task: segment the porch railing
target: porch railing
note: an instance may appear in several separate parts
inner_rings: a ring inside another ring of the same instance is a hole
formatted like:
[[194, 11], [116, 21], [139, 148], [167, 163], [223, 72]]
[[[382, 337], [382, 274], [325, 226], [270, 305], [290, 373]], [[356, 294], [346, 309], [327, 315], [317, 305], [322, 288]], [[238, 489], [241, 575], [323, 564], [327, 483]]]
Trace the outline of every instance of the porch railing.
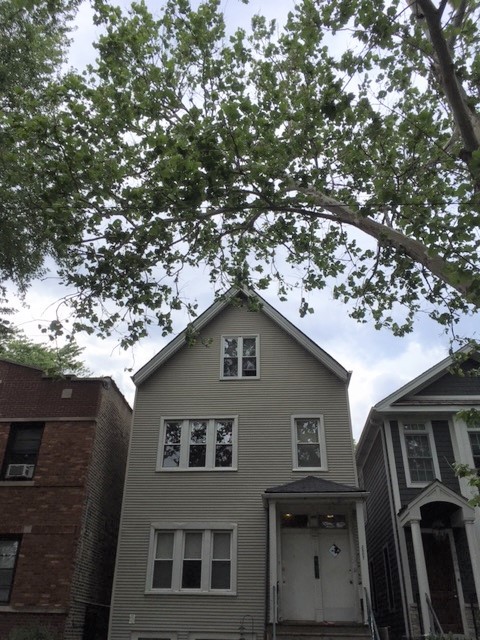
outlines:
[[365, 599], [367, 614], [367, 619], [370, 631], [371, 639], [374, 640], [380, 640], [380, 637], [378, 629], [371, 604], [369, 594], [366, 588], [364, 588]]
[[[442, 635], [443, 637], [444, 633], [442, 627], [431, 602], [429, 595], [426, 592], [425, 596], [428, 609], [429, 613], [431, 628], [434, 634]], [[427, 633], [427, 630], [424, 631]]]

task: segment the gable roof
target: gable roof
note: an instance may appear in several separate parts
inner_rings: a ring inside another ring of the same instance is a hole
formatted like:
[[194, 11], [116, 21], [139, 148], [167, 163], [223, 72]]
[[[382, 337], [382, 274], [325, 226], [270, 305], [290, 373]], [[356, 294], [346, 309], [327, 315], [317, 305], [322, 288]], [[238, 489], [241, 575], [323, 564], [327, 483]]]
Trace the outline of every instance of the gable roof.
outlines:
[[443, 376], [447, 371], [455, 362], [455, 356], [459, 354], [469, 354], [470, 357], [477, 358], [477, 354], [468, 343], [454, 354], [449, 356], [409, 382], [376, 404], [372, 408], [380, 413], [389, 409], [403, 398], [417, 393]]
[[[299, 343], [303, 348], [309, 352], [320, 362], [343, 382], [348, 383], [350, 379], [350, 373], [326, 352], [255, 292], [240, 287], [233, 287], [216, 301], [191, 324], [190, 329], [199, 331], [218, 315], [229, 305], [235, 297], [242, 295], [247, 298], [257, 298], [260, 302], [260, 310]], [[161, 366], [186, 344], [187, 329], [185, 329], [132, 376], [133, 383], [138, 386], [146, 380]]]
[[[461, 409], [458, 399], [449, 398], [443, 401], [440, 394], [433, 399], [427, 396], [424, 402], [415, 402], [412, 397], [445, 375], [450, 367], [454, 365], [456, 356], [460, 354], [464, 354], [475, 360], [480, 360], [480, 355], [471, 344], [467, 344], [455, 352], [398, 389], [372, 407], [366, 421], [359, 441], [356, 448], [356, 457], [358, 466], [362, 464], [374, 440], [376, 433], [383, 423], [383, 418], [381, 414], [408, 409], [415, 412], [422, 403], [427, 407], [438, 406], [443, 406], [451, 408], [458, 404]], [[471, 396], [466, 395], [463, 404], [471, 404]]]

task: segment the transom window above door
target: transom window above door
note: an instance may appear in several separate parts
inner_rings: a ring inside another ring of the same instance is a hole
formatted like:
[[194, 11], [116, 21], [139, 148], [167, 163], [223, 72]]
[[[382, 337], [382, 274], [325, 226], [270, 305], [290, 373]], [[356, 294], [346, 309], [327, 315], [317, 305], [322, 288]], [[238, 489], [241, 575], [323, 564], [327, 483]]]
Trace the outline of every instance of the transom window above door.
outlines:
[[237, 465], [237, 421], [235, 417], [221, 417], [217, 418], [194, 418], [190, 419], [180, 418], [164, 418], [161, 423], [157, 464], [157, 470], [165, 471], [188, 470], [192, 471], [211, 470], [235, 470]]
[[323, 422], [323, 416], [292, 416], [292, 438], [293, 460], [293, 468], [300, 470], [327, 470], [326, 450], [325, 437]]
[[221, 379], [259, 378], [259, 336], [223, 336], [221, 343]]

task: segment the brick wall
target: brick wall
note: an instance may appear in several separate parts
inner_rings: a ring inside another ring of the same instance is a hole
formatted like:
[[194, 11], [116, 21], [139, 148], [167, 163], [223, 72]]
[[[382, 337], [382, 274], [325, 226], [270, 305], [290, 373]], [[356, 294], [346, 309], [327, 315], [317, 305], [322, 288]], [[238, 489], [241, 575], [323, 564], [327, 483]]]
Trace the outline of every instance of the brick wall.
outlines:
[[[7, 417], [13, 421], [36, 420], [45, 424], [33, 481], [25, 482], [0, 481], [0, 535], [18, 534], [21, 539], [10, 602], [0, 608], [0, 639], [5, 640], [13, 627], [36, 625], [52, 627], [58, 631], [60, 638], [82, 639], [86, 600], [109, 604], [128, 439], [131, 416], [131, 410], [111, 379], [72, 380], [55, 380], [44, 378], [39, 370], [0, 361], [0, 420]], [[3, 459], [11, 423], [0, 423], [0, 468]], [[64, 388], [71, 389], [71, 397], [61, 398]]]

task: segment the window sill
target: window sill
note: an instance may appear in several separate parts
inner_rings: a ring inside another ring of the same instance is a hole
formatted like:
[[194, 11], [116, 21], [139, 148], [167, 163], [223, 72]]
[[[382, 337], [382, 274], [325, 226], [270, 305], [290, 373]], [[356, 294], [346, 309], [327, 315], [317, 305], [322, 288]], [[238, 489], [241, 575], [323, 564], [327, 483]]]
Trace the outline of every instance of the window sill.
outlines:
[[328, 471], [328, 467], [293, 467], [292, 470], [294, 472], [316, 472], [314, 473], [321, 472], [326, 472]]
[[10, 480], [0, 480], [0, 487], [5, 487], [9, 486], [14, 487], [31, 487], [35, 485], [35, 481], [33, 480], [18, 481]]
[[218, 473], [221, 472], [234, 472], [238, 471], [238, 467], [229, 467], [207, 468], [175, 468], [157, 468], [155, 473], [180, 473], [184, 472], [188, 473], [197, 472], [203, 473], [210, 472]]
[[186, 590], [181, 590], [175, 591], [166, 589], [164, 590], [155, 590], [147, 590], [143, 593], [147, 596], [163, 595], [172, 596], [190, 596], [194, 595], [199, 596], [235, 596], [237, 595], [236, 591], [224, 591], [220, 590], [216, 591]]
[[242, 381], [255, 380], [259, 380], [261, 376], [257, 375], [259, 376], [244, 376], [234, 377], [232, 376], [228, 377], [224, 377], [220, 376], [219, 380], [222, 381]]

